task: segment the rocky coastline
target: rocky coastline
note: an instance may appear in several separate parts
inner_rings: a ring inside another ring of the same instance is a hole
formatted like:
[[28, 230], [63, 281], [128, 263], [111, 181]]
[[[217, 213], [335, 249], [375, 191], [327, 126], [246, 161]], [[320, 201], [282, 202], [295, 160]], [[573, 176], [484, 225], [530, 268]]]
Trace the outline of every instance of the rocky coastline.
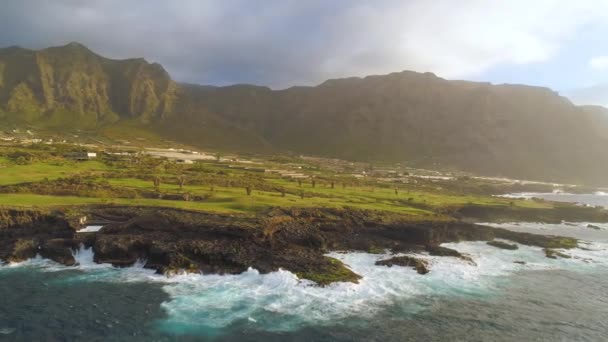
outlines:
[[[507, 240], [548, 250], [577, 247], [577, 241], [571, 238], [523, 233], [480, 225], [473, 222], [503, 221], [509, 218], [531, 221], [553, 221], [558, 220], [608, 222], [608, 211], [598, 208], [568, 207], [564, 210], [520, 213], [508, 208], [501, 212], [497, 208], [484, 211], [479, 208], [460, 209], [455, 215], [424, 221], [388, 213], [350, 209], [275, 209], [256, 215], [241, 215], [219, 214], [163, 208], [104, 206], [91, 206], [68, 210], [0, 209], [0, 262], [20, 262], [39, 255], [67, 266], [76, 265], [73, 252], [81, 246], [93, 249], [95, 262], [112, 264], [117, 267], [127, 267], [144, 260], [145, 267], [167, 275], [185, 271], [221, 274], [238, 274], [252, 267], [263, 273], [284, 269], [324, 286], [337, 281], [357, 282], [360, 277], [336, 259], [324, 255], [331, 251], [364, 251], [372, 253], [419, 253], [472, 260], [456, 251], [439, 245], [446, 242]], [[413, 257], [395, 257], [378, 263], [387, 266], [398, 265], [414, 267], [421, 275], [429, 271], [426, 263]], [[105, 222], [98, 232], [78, 232], [90, 222]], [[556, 257], [556, 253], [548, 253], [546, 257]], [[490, 243], [503, 248], [501, 243]]]

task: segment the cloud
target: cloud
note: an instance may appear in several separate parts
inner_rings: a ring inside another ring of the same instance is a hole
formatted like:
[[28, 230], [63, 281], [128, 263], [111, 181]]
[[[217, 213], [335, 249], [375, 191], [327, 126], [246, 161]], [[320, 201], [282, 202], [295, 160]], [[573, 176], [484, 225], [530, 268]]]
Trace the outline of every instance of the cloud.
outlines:
[[592, 58], [589, 62], [589, 67], [595, 70], [599, 71], [603, 71], [608, 70], [608, 56], [600, 56]]
[[518, 65], [543, 62], [550, 59], [583, 28], [608, 22], [608, 1], [511, 0], [464, 0], [457, 3], [448, 0], [378, 1], [348, 0], [268, 0], [261, 2], [242, 0], [205, 1], [199, 0], [163, 1], [159, 0], [107, 1], [54, 0], [24, 0], [7, 2], [0, 13], [0, 45], [16, 44], [36, 48], [78, 41], [103, 55], [115, 58], [142, 57], [162, 63], [175, 79], [189, 82], [222, 84], [246, 82], [281, 87], [299, 84], [316, 84], [328, 78], [387, 73], [400, 70], [431, 71], [448, 78], [469, 78], [498, 65]]

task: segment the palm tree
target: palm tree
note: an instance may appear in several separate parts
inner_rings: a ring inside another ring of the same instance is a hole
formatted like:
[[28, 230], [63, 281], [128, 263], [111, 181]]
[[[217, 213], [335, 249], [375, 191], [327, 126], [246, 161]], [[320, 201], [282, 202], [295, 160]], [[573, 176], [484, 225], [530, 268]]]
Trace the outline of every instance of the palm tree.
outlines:
[[157, 192], [159, 191], [160, 183], [161, 183], [160, 178], [161, 177], [155, 176], [153, 180], [154, 187]]

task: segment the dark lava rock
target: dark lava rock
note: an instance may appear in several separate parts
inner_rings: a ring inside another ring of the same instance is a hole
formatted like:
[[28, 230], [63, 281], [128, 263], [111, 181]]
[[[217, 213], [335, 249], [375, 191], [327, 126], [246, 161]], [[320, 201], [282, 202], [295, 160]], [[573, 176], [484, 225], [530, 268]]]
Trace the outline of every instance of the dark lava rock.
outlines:
[[472, 220], [478, 222], [532, 222], [555, 223], [560, 223], [564, 221], [573, 222], [608, 222], [608, 210], [602, 208], [579, 206], [572, 204], [561, 204], [550, 210], [543, 208], [508, 206], [494, 206], [471, 204], [458, 208], [452, 215], [463, 220]]
[[395, 265], [406, 267], [411, 267], [415, 269], [419, 274], [426, 274], [430, 271], [429, 268], [428, 262], [424, 260], [409, 256], [399, 256], [388, 259], [376, 261], [376, 265], [386, 266], [391, 267]]
[[596, 225], [591, 224], [587, 224], [587, 228], [589, 228], [597, 230], [601, 230], [602, 228]]
[[39, 249], [39, 253], [43, 258], [47, 258], [67, 266], [73, 266], [76, 262], [73, 256], [73, 250], [78, 248], [76, 241], [72, 239], [50, 239], [42, 243]]
[[466, 261], [470, 264], [477, 265], [471, 257], [467, 255], [464, 255], [457, 251], [456, 250], [445, 247], [433, 245], [426, 245], [425, 250], [432, 256], [437, 256], [456, 257]]
[[443, 256], [458, 257], [458, 258], [462, 257], [462, 254], [456, 250], [445, 247], [440, 246], [436, 246], [426, 245], [425, 250], [429, 252], [430, 255], [435, 256]]
[[558, 259], [558, 257], [563, 258], [569, 259], [572, 257], [568, 255], [560, 252], [553, 249], [547, 248], [545, 248], [544, 251], [547, 258], [556, 259]]
[[[226, 274], [238, 274], [252, 267], [263, 273], [273, 272], [281, 268], [322, 285], [340, 281], [356, 282], [361, 277], [337, 260], [323, 256], [330, 251], [369, 250], [389, 250], [406, 253], [428, 251], [430, 255], [456, 257], [473, 262], [469, 257], [449, 248], [441, 247], [442, 243], [464, 241], [488, 241], [498, 238], [550, 249], [577, 247], [577, 239], [516, 232], [463, 222], [442, 220], [412, 221], [410, 217], [391, 213], [351, 209], [322, 208], [290, 209], [275, 208], [267, 212], [254, 215], [219, 214], [155, 207], [92, 206], [79, 208], [79, 215], [85, 215], [93, 221], [107, 222], [99, 232], [77, 233], [64, 213], [27, 210], [0, 209], [0, 261], [24, 261], [38, 254], [66, 265], [74, 265], [72, 250], [82, 244], [93, 249], [96, 263], [109, 263], [120, 267], [131, 266], [138, 260], [146, 260], [145, 267], [161, 273], [172, 273], [181, 271]], [[413, 257], [397, 257], [380, 261], [379, 265], [402, 265], [412, 267], [422, 274], [429, 272], [427, 262]]]
[[515, 244], [511, 244], [500, 241], [492, 240], [494, 241], [488, 241], [487, 243], [488, 245], [502, 249], [513, 250], [517, 250], [519, 247]]
[[73, 244], [74, 230], [61, 212], [50, 212], [34, 210], [0, 209], [0, 260], [11, 262], [20, 262], [35, 257], [38, 253], [42, 256], [67, 265], [72, 265], [74, 261], [71, 255], [71, 248]]
[[350, 282], [357, 283], [362, 277], [348, 269], [341, 261], [329, 257], [325, 257], [325, 262], [323, 265], [319, 265], [318, 270], [311, 272], [298, 272], [297, 274], [299, 278], [312, 280], [321, 286], [325, 286], [335, 282]]

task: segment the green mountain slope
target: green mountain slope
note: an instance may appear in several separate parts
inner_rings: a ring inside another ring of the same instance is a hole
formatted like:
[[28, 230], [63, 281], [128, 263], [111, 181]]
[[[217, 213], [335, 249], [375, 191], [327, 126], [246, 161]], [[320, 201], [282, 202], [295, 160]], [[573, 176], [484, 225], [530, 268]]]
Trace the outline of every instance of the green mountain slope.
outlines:
[[603, 151], [608, 145], [608, 115], [603, 108], [574, 106], [569, 100], [546, 88], [444, 80], [430, 73], [401, 72], [388, 75], [331, 80], [315, 87], [297, 87], [281, 90], [249, 85], [222, 87], [175, 84], [160, 65], [147, 63], [144, 59], [111, 60], [98, 56], [81, 45], [73, 43], [66, 46], [36, 51], [14, 48], [0, 49], [0, 114], [2, 120], [32, 123], [58, 129], [73, 127], [106, 129], [122, 122], [137, 123], [143, 129], [174, 140], [203, 147], [252, 152], [288, 151], [360, 160], [397, 161], [423, 167], [465, 170], [483, 174], [521, 178], [602, 184], [608, 183], [608, 154]]
[[177, 87], [160, 65], [147, 63], [144, 59], [135, 59], [120, 61], [109, 60], [95, 54], [80, 44], [72, 43], [62, 47], [56, 47], [35, 51], [14, 47], [0, 49], [0, 102], [3, 108], [3, 120], [15, 122], [36, 123], [58, 128], [67, 127], [90, 128], [103, 124], [115, 122], [123, 118], [137, 118], [144, 122], [160, 117], [170, 110], [174, 102]]
[[550, 89], [516, 85], [498, 85], [461, 81], [447, 81], [429, 73], [402, 72], [383, 76], [331, 80], [315, 87], [296, 87], [285, 90], [273, 91], [265, 87], [235, 86], [218, 88], [198, 87], [183, 102], [196, 103], [196, 107], [249, 132], [254, 132], [269, 145], [298, 152], [360, 160], [403, 161], [422, 167], [465, 170], [488, 175], [498, 175], [518, 178], [600, 183], [608, 182], [605, 168], [608, 164], [608, 154], [604, 152], [608, 144], [608, 115], [599, 110], [576, 106]]

